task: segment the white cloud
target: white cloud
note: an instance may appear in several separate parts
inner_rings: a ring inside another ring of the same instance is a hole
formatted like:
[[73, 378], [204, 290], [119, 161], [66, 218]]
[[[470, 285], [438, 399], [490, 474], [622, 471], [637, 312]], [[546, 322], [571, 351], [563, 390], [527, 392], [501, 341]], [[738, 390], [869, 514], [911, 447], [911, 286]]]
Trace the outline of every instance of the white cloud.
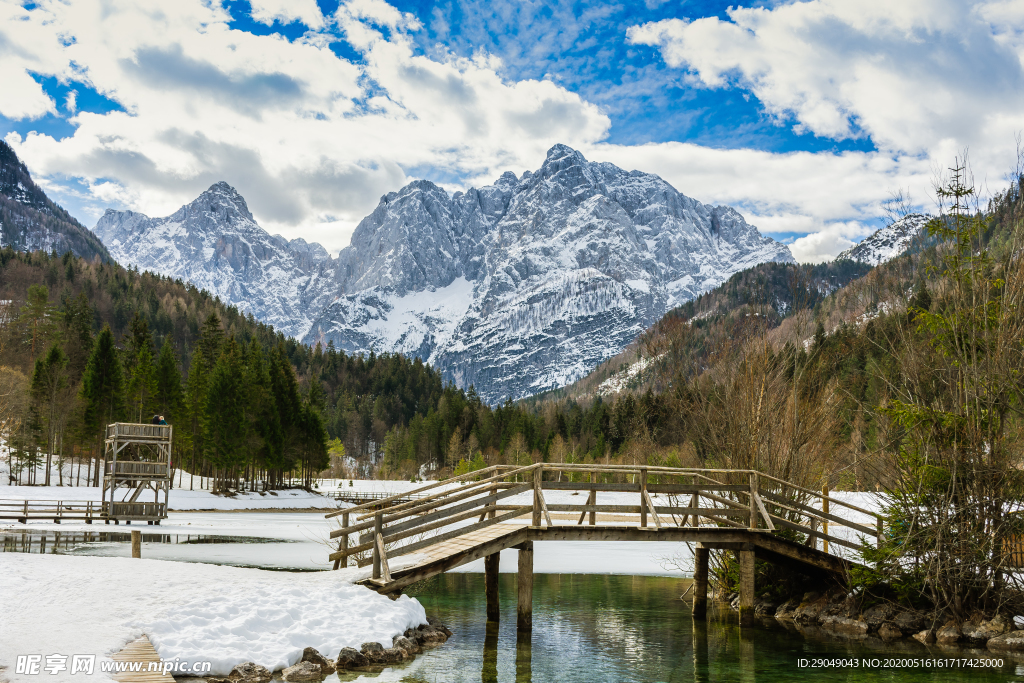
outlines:
[[272, 25], [276, 19], [283, 24], [287, 24], [298, 21], [311, 28], [318, 29], [324, 25], [324, 19], [315, 0], [251, 0], [251, 16], [254, 20], [267, 25]]
[[[800, 213], [825, 222], [817, 236], [798, 239], [793, 248], [814, 256], [838, 251], [851, 234], [848, 221], [878, 216], [878, 203], [891, 189], [910, 186], [915, 197], [929, 197], [932, 168], [946, 168], [956, 155], [969, 147], [977, 176], [997, 185], [1014, 158], [1014, 135], [1024, 128], [1024, 4], [1019, 0], [972, 2], [957, 0], [863, 0], [811, 0], [758, 8], [730, 8], [727, 21], [712, 16], [691, 21], [671, 19], [628, 28], [628, 41], [658, 47], [667, 65], [687, 69], [704, 88], [745, 88], [758, 98], [768, 114], [783, 124], [792, 123], [796, 131], [834, 139], [869, 137], [879, 152], [863, 154], [771, 155], [743, 174], [759, 188], [745, 198], [736, 187], [722, 187], [715, 195], [772, 208], [771, 193], [800, 198]], [[752, 155], [738, 152], [721, 156], [732, 158]], [[785, 180], [779, 183], [770, 175], [778, 171]]]
[[[35, 33], [51, 35], [48, 42], [20, 44], [35, 73], [68, 75], [74, 66], [74, 79], [120, 104], [124, 110], [101, 114], [82, 112], [69, 119], [77, 128], [73, 136], [59, 140], [44, 134], [7, 137], [36, 174], [78, 177], [92, 188], [97, 215], [110, 200], [151, 215], [168, 214], [220, 179], [238, 187], [263, 227], [290, 237], [318, 237], [332, 251], [346, 244], [353, 226], [375, 206], [380, 196], [408, 181], [405, 169], [434, 168], [464, 176], [493, 178], [508, 166], [532, 166], [554, 142], [583, 145], [603, 138], [610, 124], [596, 107], [548, 81], [505, 82], [496, 74], [496, 62], [485, 55], [469, 60], [450, 57], [439, 60], [415, 55], [405, 33], [419, 24], [380, 0], [358, 0], [341, 6], [329, 26], [293, 41], [228, 29], [229, 16], [217, 5], [197, 0], [178, 0], [155, 14], [128, 0], [64, 2], [45, 0], [22, 19]], [[338, 57], [327, 47], [341, 32], [364, 57], [359, 64]], [[19, 116], [45, 112], [47, 103]]]
[[[773, 153], [749, 149], [714, 149], [681, 142], [628, 146], [604, 143], [611, 122], [596, 106], [551, 81], [502, 79], [502, 62], [483, 51], [466, 60], [438, 48], [426, 56], [414, 49], [411, 37], [420, 20], [381, 0], [350, 0], [326, 18], [313, 1], [256, 0], [250, 4], [256, 22], [300, 22], [311, 30], [295, 41], [231, 30], [227, 10], [205, 0], [166, 2], [155, 13], [130, 0], [44, 0], [26, 9], [13, 0], [0, 0], [0, 114], [17, 120], [58, 112], [35, 78], [51, 76], [78, 89], [92, 88], [124, 109], [103, 114], [69, 111], [76, 134], [60, 140], [44, 134], [7, 137], [46, 186], [57, 187], [66, 176], [82, 180], [95, 218], [110, 204], [164, 216], [220, 179], [236, 185], [268, 231], [319, 241], [333, 251], [347, 244], [352, 230], [386, 192], [399, 188], [413, 174], [489, 182], [506, 170], [536, 169], [550, 145], [560, 142], [579, 148], [589, 157], [661, 175], [683, 192], [704, 202], [735, 205], [764, 232], [803, 234], [790, 245], [798, 259], [811, 261], [834, 255], [873, 228], [891, 189], [909, 188], [914, 197], [928, 198], [934, 169], [970, 145], [977, 175], [995, 187], [1014, 158], [1013, 133], [1024, 128], [1022, 72], [1024, 5], [1021, 0], [968, 4], [945, 0], [867, 1], [815, 0], [727, 12], [729, 19], [668, 20], [629, 29], [629, 41], [657, 46], [668, 65], [687, 69], [702, 87], [748, 89], [777, 121], [833, 139], [869, 135], [877, 152]], [[357, 64], [337, 56], [327, 46], [343, 39], [362, 57]]]

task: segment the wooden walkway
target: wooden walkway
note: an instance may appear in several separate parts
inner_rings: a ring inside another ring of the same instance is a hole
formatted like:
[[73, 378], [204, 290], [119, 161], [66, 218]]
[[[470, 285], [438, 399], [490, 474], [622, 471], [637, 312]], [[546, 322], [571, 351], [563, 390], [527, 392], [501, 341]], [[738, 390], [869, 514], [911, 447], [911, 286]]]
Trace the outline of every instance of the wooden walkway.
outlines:
[[[338, 549], [330, 555], [336, 569], [354, 559], [358, 566], [372, 565], [372, 576], [363, 583], [381, 593], [394, 594], [416, 582], [485, 557], [489, 604], [497, 599], [497, 553], [510, 547], [519, 550], [520, 627], [529, 628], [533, 545], [534, 541], [685, 542], [694, 544], [695, 571], [694, 614], [702, 614], [706, 607], [709, 551], [735, 551], [740, 561], [740, 623], [753, 620], [754, 558], [783, 565], [806, 576], [846, 577], [853, 562], [835, 553], [838, 548], [859, 549], [859, 544], [833, 532], [840, 526], [864, 537], [882, 539], [882, 519], [875, 513], [831, 497], [827, 490], [813, 491], [755, 471], [644, 467], [556, 465], [542, 463], [525, 467], [496, 466], [386, 499], [327, 514], [327, 518], [342, 516], [342, 526], [330, 534], [339, 540]], [[552, 492], [587, 493], [571, 504], [547, 502]], [[599, 503], [598, 495], [615, 492], [618, 504]], [[853, 511], [872, 521], [866, 524], [850, 520]], [[400, 570], [394, 558], [408, 556]], [[459, 481], [464, 485], [454, 489], [444, 485]], [[631, 501], [621, 505], [624, 492]]]
[[168, 673], [162, 671], [149, 671], [149, 663], [154, 662], [161, 662], [160, 658], [147, 636], [143, 636], [129, 643], [120, 651], [111, 657], [112, 661], [139, 665], [139, 671], [129, 671], [113, 674], [113, 679], [122, 683], [174, 683], [174, 678]]

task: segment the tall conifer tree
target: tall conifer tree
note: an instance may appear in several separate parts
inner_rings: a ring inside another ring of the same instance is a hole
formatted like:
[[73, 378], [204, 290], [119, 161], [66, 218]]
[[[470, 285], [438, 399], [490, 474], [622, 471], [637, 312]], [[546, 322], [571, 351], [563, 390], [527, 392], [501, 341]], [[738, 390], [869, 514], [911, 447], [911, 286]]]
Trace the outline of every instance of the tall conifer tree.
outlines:
[[113, 334], [108, 326], [104, 326], [97, 339], [86, 366], [81, 393], [85, 403], [84, 425], [88, 436], [97, 444], [97, 457], [94, 475], [94, 485], [99, 485], [99, 459], [102, 455], [106, 425], [122, 418], [124, 410], [124, 379], [123, 372], [114, 342]]

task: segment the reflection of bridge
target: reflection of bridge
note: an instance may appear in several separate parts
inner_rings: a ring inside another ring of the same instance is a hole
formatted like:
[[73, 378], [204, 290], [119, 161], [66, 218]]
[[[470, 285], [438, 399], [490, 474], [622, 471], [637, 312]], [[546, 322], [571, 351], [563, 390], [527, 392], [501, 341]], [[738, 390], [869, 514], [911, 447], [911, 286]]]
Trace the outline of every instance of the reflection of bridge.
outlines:
[[[753, 616], [755, 558], [791, 567], [804, 575], [845, 575], [852, 562], [832, 552], [836, 547], [859, 548], [853, 541], [830, 533], [830, 527], [841, 526], [868, 537], [881, 538], [881, 519], [877, 514], [783, 480], [751, 470], [720, 470], [633, 466], [537, 464], [525, 467], [494, 466], [403, 494], [330, 513], [326, 517], [342, 516], [342, 526], [330, 535], [340, 539], [338, 550], [330, 555], [336, 569], [354, 556], [359, 567], [372, 564], [372, 577], [363, 583], [384, 594], [395, 593], [418, 581], [484, 557], [488, 620], [497, 620], [499, 552], [506, 548], [518, 549], [518, 628], [530, 631], [532, 619], [533, 542], [538, 541], [667, 541], [695, 543], [693, 612], [702, 617], [706, 611], [710, 549], [736, 551], [740, 565], [740, 623], [751, 623]], [[544, 493], [553, 497], [558, 492], [588, 493], [584, 504], [548, 503]], [[832, 504], [870, 517], [875, 523], [868, 527], [831, 512]], [[392, 572], [388, 563], [409, 554], [412, 564]], [[598, 493], [605, 493], [629, 503], [598, 504]], [[449, 484], [460, 481], [463, 487], [452, 490]]]

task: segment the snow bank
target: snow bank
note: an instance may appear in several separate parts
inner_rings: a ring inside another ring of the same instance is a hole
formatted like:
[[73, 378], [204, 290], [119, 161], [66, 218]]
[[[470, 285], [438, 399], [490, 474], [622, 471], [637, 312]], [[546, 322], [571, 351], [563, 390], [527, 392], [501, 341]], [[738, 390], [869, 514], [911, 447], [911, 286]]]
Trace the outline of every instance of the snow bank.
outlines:
[[[115, 558], [89, 558], [54, 555], [7, 554], [3, 556], [3, 580], [0, 584], [0, 607], [4, 623], [0, 654], [0, 666], [6, 666], [5, 675], [19, 681], [14, 667], [17, 654], [95, 654], [105, 659], [135, 638], [147, 634], [163, 660], [211, 661], [214, 675], [225, 675], [238, 663], [252, 660], [274, 671], [297, 662], [304, 647], [311, 646], [333, 659], [341, 649], [373, 640], [390, 647], [393, 636], [427, 620], [421, 603], [404, 595], [395, 601], [351, 582], [365, 576], [367, 570], [303, 573], [274, 572], [212, 565]], [[88, 679], [82, 674], [45, 675], [51, 681]], [[98, 661], [93, 679], [103, 679]]]

